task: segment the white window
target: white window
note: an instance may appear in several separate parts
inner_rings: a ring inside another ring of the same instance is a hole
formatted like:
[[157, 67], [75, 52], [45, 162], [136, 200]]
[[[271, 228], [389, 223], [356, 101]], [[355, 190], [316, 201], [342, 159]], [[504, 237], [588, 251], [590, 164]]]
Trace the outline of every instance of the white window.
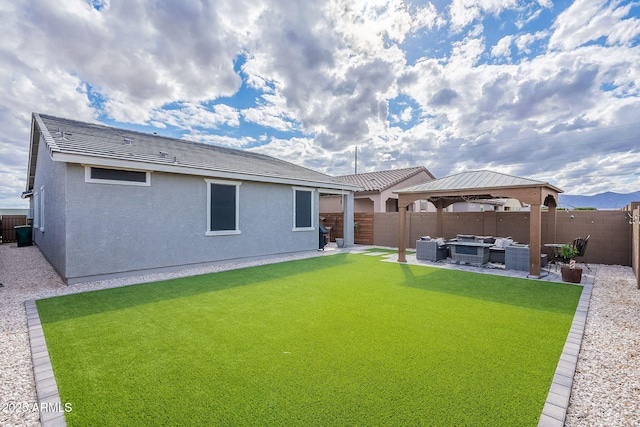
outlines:
[[33, 214], [34, 212], [33, 225], [34, 229], [38, 229], [40, 224], [40, 199], [39, 194], [38, 192], [34, 192], [33, 197]]
[[44, 213], [45, 203], [45, 191], [44, 187], [41, 187], [40, 192], [40, 200], [39, 204], [40, 212], [40, 221], [39, 228], [40, 232], [44, 232], [45, 230], [45, 217]]
[[92, 166], [85, 166], [85, 182], [91, 183], [112, 184], [127, 185], [150, 186], [150, 172], [146, 171], [107, 168]]
[[294, 201], [293, 208], [293, 216], [294, 220], [293, 227], [293, 231], [301, 231], [314, 230], [313, 224], [314, 202], [313, 204], [314, 194], [314, 190], [303, 188], [298, 188], [294, 187], [293, 190]]
[[241, 233], [239, 226], [239, 190], [241, 182], [205, 179], [207, 183], [207, 230], [205, 234], [209, 236], [239, 234]]

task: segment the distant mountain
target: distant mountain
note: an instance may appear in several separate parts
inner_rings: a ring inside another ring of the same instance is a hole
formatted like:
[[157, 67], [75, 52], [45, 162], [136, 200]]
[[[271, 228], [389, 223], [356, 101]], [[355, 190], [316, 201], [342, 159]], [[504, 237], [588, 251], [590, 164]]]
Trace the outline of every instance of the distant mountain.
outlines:
[[619, 209], [624, 207], [631, 202], [640, 202], [640, 191], [626, 194], [622, 194], [611, 192], [607, 192], [591, 196], [570, 195], [560, 194], [559, 197], [559, 207], [564, 208], [577, 208], [590, 207], [598, 209]]

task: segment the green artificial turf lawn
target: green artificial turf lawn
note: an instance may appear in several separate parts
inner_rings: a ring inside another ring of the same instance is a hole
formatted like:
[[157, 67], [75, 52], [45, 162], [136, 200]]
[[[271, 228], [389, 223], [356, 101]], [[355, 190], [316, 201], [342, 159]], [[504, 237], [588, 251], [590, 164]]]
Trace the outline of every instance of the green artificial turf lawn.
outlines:
[[62, 400], [73, 405], [66, 417], [69, 426], [128, 425], [280, 425], [284, 426], [371, 425], [536, 425], [540, 415], [582, 288], [574, 285], [525, 280], [385, 262], [379, 257], [350, 254], [329, 256], [36, 301]]

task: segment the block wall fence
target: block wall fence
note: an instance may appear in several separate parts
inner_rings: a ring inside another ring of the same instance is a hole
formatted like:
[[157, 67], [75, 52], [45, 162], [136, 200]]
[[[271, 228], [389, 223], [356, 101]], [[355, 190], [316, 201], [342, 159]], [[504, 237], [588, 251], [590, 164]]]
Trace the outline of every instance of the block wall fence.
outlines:
[[631, 252], [632, 260], [631, 265], [635, 274], [637, 288], [640, 289], [640, 202], [631, 205], [631, 206], [628, 210], [630, 216], [629, 217], [632, 223], [632, 248]]
[[[548, 223], [548, 212], [542, 211], [542, 243], [568, 243], [578, 237], [591, 236], [583, 259], [586, 263], [632, 266], [634, 227], [630, 224], [627, 212], [622, 210], [602, 211], [558, 210], [556, 217], [556, 237], [549, 236]], [[426, 212], [407, 212], [407, 221], [406, 240], [408, 248], [415, 248], [415, 241], [422, 236], [453, 238], [458, 234], [469, 234], [500, 237], [510, 237], [520, 243], [529, 243], [529, 212], [501, 212], [490, 211], [486, 212], [444, 212], [444, 236], [436, 236], [436, 213]], [[387, 213], [357, 213], [357, 215], [369, 215], [373, 217], [373, 240], [369, 244], [394, 247], [398, 246], [399, 215], [396, 211]], [[640, 262], [636, 262], [635, 272], [640, 271]]]

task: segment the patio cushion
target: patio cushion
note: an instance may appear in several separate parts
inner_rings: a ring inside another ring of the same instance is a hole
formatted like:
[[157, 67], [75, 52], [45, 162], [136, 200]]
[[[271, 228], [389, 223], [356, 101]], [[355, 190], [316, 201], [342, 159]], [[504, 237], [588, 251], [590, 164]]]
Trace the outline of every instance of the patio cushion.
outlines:
[[497, 239], [492, 236], [477, 236], [476, 235], [475, 240], [482, 243], [495, 243], [496, 240]]

